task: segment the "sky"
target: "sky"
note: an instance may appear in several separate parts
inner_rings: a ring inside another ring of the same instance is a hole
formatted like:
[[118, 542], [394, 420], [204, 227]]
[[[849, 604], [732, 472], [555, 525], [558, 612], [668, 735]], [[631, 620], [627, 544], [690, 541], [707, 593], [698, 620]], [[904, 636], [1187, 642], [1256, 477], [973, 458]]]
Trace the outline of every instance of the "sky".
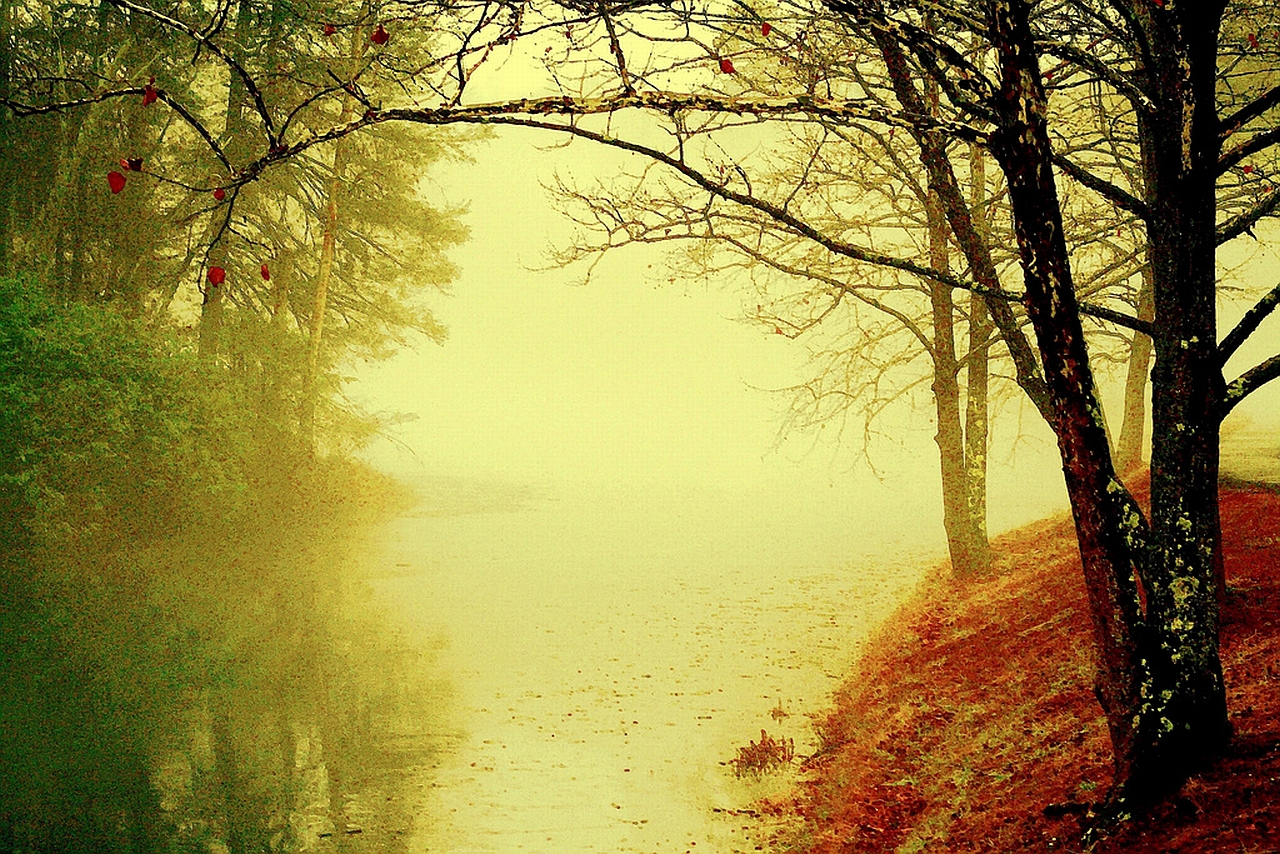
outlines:
[[[804, 496], [822, 488], [927, 509], [937, 522], [938, 465], [930, 412], [898, 407], [878, 423], [886, 437], [874, 450], [875, 471], [866, 464], [856, 437], [842, 447], [801, 435], [775, 442], [787, 397], [769, 391], [803, 381], [804, 344], [740, 322], [743, 296], [720, 281], [668, 281], [659, 252], [625, 250], [606, 257], [583, 287], [584, 267], [548, 270], [548, 249], [571, 241], [572, 227], [552, 212], [544, 186], [558, 173], [581, 183], [618, 174], [631, 154], [580, 141], [567, 146], [539, 131], [505, 128], [473, 151], [475, 163], [434, 164], [422, 184], [425, 195], [443, 205], [467, 205], [471, 240], [451, 253], [461, 272], [450, 296], [436, 301], [435, 314], [450, 330], [443, 346], [422, 343], [383, 364], [362, 369], [352, 395], [372, 407], [415, 417], [369, 451], [375, 463], [410, 476], [429, 473], [528, 481], [709, 484], [748, 491], [766, 489]], [[993, 528], [997, 529], [1064, 506], [1060, 462], [1049, 430], [1026, 405], [1013, 405], [993, 419], [995, 437], [990, 457]], [[469, 101], [478, 103], [521, 94], [556, 91], [531, 52], [497, 53], [469, 85]], [[1275, 284], [1280, 258], [1265, 242], [1236, 240], [1219, 254], [1220, 264], [1256, 295]], [[1280, 388], [1266, 390], [1238, 407], [1226, 430], [1272, 430], [1280, 407]], [[1280, 350], [1280, 318], [1272, 318], [1228, 366], [1232, 374]], [[1123, 371], [1103, 378], [1103, 406], [1118, 430]], [[1225, 330], [1243, 313], [1250, 300], [1225, 300], [1220, 316]]]
[[795, 378], [796, 347], [737, 322], [739, 298], [710, 282], [663, 284], [661, 258], [627, 250], [605, 260], [585, 285], [586, 266], [548, 270], [548, 249], [572, 238], [571, 226], [550, 212], [539, 179], [549, 180], [555, 167], [573, 161], [575, 174], [608, 168], [608, 153], [584, 168], [591, 149], [539, 150], [531, 133], [515, 133], [480, 147], [478, 163], [452, 166], [430, 176], [428, 189], [449, 201], [468, 203], [471, 241], [452, 254], [462, 271], [451, 296], [438, 301], [437, 313], [451, 330], [444, 346], [422, 345], [361, 379], [403, 399], [420, 418], [402, 430], [403, 439], [433, 466], [515, 475], [588, 474], [622, 466], [630, 474], [724, 476], [767, 453], [777, 428], [779, 400], [759, 389], [780, 387]]
[[[450, 254], [461, 270], [450, 295], [436, 300], [434, 311], [450, 330], [444, 345], [421, 343], [385, 363], [362, 367], [352, 396], [374, 409], [413, 416], [367, 453], [376, 464], [410, 478], [443, 475], [497, 479], [520, 483], [607, 483], [666, 489], [693, 486], [760, 495], [762, 501], [787, 503], [838, 522], [848, 503], [902, 509], [905, 524], [926, 524], [941, 537], [936, 448], [929, 411], [892, 410], [880, 424], [890, 438], [876, 447], [874, 471], [862, 457], [859, 439], [842, 445], [803, 435], [776, 442], [788, 397], [775, 391], [803, 379], [804, 344], [741, 322], [743, 295], [721, 282], [670, 281], [659, 252], [627, 249], [605, 258], [584, 286], [585, 267], [549, 269], [548, 249], [572, 239], [572, 227], [550, 209], [544, 185], [560, 170], [580, 180], [617, 173], [623, 153], [583, 145], [557, 147], [532, 132], [508, 129], [475, 150], [476, 163], [436, 166], [423, 184], [426, 195], [444, 204], [466, 204], [471, 240]], [[1047, 429], [1028, 414], [1003, 420], [1006, 440], [993, 456], [993, 515], [997, 529], [1004, 519], [1023, 522], [1061, 504], [1061, 476]], [[1014, 444], [1008, 437], [1023, 427], [1030, 436]]]

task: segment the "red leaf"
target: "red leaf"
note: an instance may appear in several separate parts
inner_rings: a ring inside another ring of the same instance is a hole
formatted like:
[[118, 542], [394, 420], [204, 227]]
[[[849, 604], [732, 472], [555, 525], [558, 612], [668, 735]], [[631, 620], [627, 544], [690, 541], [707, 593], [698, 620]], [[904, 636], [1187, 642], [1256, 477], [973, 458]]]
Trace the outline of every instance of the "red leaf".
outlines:
[[1242, 167], [1242, 172], [1247, 175], [1252, 173], [1255, 168], [1252, 164], [1247, 164]]
[[333, 36], [336, 32], [336, 27], [331, 23], [327, 23], [324, 25], [323, 34], [326, 36]]
[[735, 68], [730, 58], [722, 58], [719, 62], [720, 71], [725, 74], [731, 74], [735, 73]]
[[269, 281], [270, 279], [270, 275], [268, 265], [264, 263], [261, 266], [261, 275], [264, 280]]
[[122, 158], [119, 162], [124, 171], [141, 171], [143, 162], [142, 158]]
[[151, 83], [148, 83], [144, 89], [142, 104], [145, 107], [155, 102], [158, 98], [158, 92]]
[[770, 34], [772, 27], [770, 23], [766, 21], [762, 23], [761, 28], [761, 34], [766, 37]]
[[1247, 40], [1251, 48], [1255, 49], [1255, 50], [1259, 48], [1259, 42], [1258, 37], [1255, 33], [1251, 33], [1247, 35]]
[[781, 335], [784, 334], [780, 327], [776, 326], [775, 327], [775, 331], [774, 329], [775, 334]]
[[226, 193], [225, 189], [221, 188], [217, 188], [213, 190], [213, 195], [216, 201], [222, 201], [226, 198]]
[[221, 285], [225, 281], [226, 273], [224, 268], [217, 266], [210, 266], [207, 272], [207, 278], [210, 285], [215, 287]]
[[122, 191], [126, 183], [126, 178], [122, 173], [112, 170], [107, 175], [108, 182], [112, 193], [117, 194]]
[[386, 44], [389, 40], [389, 35], [384, 28], [382, 24], [379, 24], [371, 35], [370, 40], [375, 44], [380, 46]]

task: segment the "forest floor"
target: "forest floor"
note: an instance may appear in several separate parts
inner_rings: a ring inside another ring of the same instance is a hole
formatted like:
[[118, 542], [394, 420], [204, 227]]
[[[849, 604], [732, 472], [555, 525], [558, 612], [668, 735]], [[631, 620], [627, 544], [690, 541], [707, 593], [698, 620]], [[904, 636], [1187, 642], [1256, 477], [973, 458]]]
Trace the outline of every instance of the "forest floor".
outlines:
[[[1015, 531], [996, 540], [996, 563], [988, 576], [953, 583], [941, 567], [877, 633], [828, 714], [815, 720], [822, 748], [807, 761], [795, 794], [761, 805], [781, 821], [778, 848], [815, 854], [938, 851], [1077, 851], [1090, 806], [1105, 796], [1111, 781], [1109, 742], [1100, 709], [1091, 691], [1090, 632], [1080, 563], [1071, 520], [1066, 514]], [[1280, 495], [1274, 487], [1227, 483], [1220, 496], [1229, 593], [1224, 617], [1222, 654], [1235, 739], [1230, 754], [1213, 768], [1186, 783], [1174, 799], [1089, 849], [1100, 854], [1150, 852], [1261, 854], [1280, 851], [1280, 550]]]

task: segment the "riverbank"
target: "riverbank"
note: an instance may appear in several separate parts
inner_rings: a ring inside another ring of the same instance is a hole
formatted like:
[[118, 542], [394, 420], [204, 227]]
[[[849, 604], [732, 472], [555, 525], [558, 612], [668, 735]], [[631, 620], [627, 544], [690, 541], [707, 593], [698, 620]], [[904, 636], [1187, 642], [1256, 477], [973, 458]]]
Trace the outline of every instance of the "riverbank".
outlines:
[[[807, 762], [800, 787], [789, 798], [763, 803], [764, 811], [789, 820], [775, 842], [781, 850], [802, 852], [1076, 851], [1087, 806], [1102, 797], [1110, 784], [1110, 753], [1104, 722], [1091, 690], [1088, 614], [1071, 518], [1064, 513], [998, 538], [994, 572], [971, 582], [954, 584], [937, 570], [873, 637], [852, 676], [835, 695], [835, 709], [815, 722], [820, 748]], [[1224, 619], [1222, 653], [1236, 738], [1231, 755], [1206, 775], [1188, 782], [1174, 802], [1095, 847], [1096, 852], [1168, 852], [1271, 851], [1280, 819], [1280, 701], [1273, 680], [1280, 676], [1280, 575], [1280, 494], [1268, 487], [1225, 485], [1221, 500], [1229, 593]]]
[[0, 710], [0, 849], [65, 854], [176, 850], [320, 850], [398, 852], [417, 814], [419, 771], [437, 751], [430, 739], [439, 692], [422, 651], [407, 649], [370, 602], [358, 575], [379, 525], [413, 503], [413, 496], [391, 479], [350, 461], [322, 460], [304, 470], [261, 483], [227, 516], [187, 521], [175, 535], [117, 547], [118, 537], [83, 538], [58, 552], [11, 553], [0, 615], [0, 696], [7, 698]]
[[[940, 553], [918, 529], [871, 525], [870, 510], [855, 509], [827, 530], [796, 507], [706, 484], [505, 483], [499, 480], [437, 476], [414, 482], [422, 502], [383, 530], [363, 566], [372, 599], [411, 646], [432, 651], [431, 665], [448, 683], [450, 701], [438, 728], [442, 750], [429, 771], [409, 850], [471, 854], [714, 852], [718, 854], [763, 850], [769, 830], [750, 819], [752, 802], [790, 790], [791, 776], [735, 774], [734, 755], [764, 730], [802, 755], [816, 750], [808, 715], [824, 708], [866, 637], [905, 599]], [[856, 553], [857, 573], [832, 555]]]

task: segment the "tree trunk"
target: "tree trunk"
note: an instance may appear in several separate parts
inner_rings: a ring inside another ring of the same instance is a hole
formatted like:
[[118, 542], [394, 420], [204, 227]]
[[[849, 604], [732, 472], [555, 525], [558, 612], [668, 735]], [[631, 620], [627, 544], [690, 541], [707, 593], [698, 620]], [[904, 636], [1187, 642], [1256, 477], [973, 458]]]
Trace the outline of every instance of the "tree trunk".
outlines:
[[[971, 292], [968, 300], [969, 322], [969, 350], [966, 358], [965, 463], [969, 512], [990, 561], [987, 521], [987, 465], [989, 441], [988, 399], [990, 349], [994, 330], [985, 299]], [[986, 194], [985, 154], [975, 145], [970, 148], [970, 208], [975, 228], [985, 245], [990, 246], [990, 233]]]
[[[224, 140], [224, 151], [233, 164], [240, 162], [247, 153], [247, 146], [251, 133], [245, 118], [250, 96], [242, 80], [235, 74], [231, 74], [228, 86]], [[201, 283], [203, 294], [199, 333], [198, 355], [203, 360], [213, 360], [218, 354], [223, 323], [224, 307], [227, 300], [226, 289], [232, 286], [229, 277], [222, 285], [214, 285], [206, 279]], [[217, 266], [227, 270], [228, 264], [227, 239], [222, 220], [226, 213], [220, 208], [214, 210], [205, 242], [210, 248], [205, 260], [207, 267]], [[252, 4], [247, 0], [241, 0], [237, 7], [233, 36], [248, 40], [252, 35]]]
[[304, 444], [314, 451], [315, 439], [315, 416], [319, 393], [319, 369], [323, 330], [334, 257], [338, 216], [338, 195], [341, 186], [340, 175], [342, 139], [334, 143], [333, 177], [329, 185], [320, 257], [309, 326], [308, 351], [305, 385], [300, 416], [300, 428]]
[[199, 328], [198, 349], [198, 356], [202, 361], [214, 359], [218, 351], [223, 315], [224, 285], [217, 285], [206, 280], [204, 284]]
[[[930, 289], [933, 332], [933, 391], [937, 422], [936, 442], [939, 450], [940, 460], [944, 526], [953, 572], [958, 577], [972, 576], [986, 568], [989, 560], [988, 550], [970, 507], [970, 487], [967, 477], [965, 439], [961, 419], [959, 370], [954, 341], [954, 308], [950, 285], [932, 281]], [[930, 192], [927, 204], [928, 230], [931, 268], [940, 272], [949, 270], [947, 224], [936, 195]]]
[[[329, 184], [324, 215], [321, 250], [309, 328], [309, 342], [306, 383], [300, 416], [302, 437], [305, 444], [314, 451], [315, 414], [319, 392], [319, 373], [325, 316], [335, 254], [339, 212], [339, 199], [347, 158], [345, 139], [339, 139], [334, 142], [331, 180]], [[350, 65], [353, 70], [364, 55], [368, 42], [366, 29], [371, 10], [367, 2], [362, 8], [360, 24], [352, 28], [350, 51]], [[338, 124], [347, 124], [355, 113], [356, 99], [349, 94], [345, 96]]]
[[1115, 755], [1117, 781], [1124, 785], [1134, 774], [1137, 755], [1135, 717], [1143, 675], [1139, 648], [1143, 623], [1137, 581], [1145, 543], [1145, 527], [1135, 502], [1114, 476], [1106, 432], [1093, 389], [1093, 380], [1078, 310], [1051, 163], [1051, 151], [1046, 122], [1047, 104], [1028, 21], [1029, 7], [1023, 0], [995, 0], [990, 7], [991, 34], [1000, 59], [1000, 126], [991, 138], [991, 149], [1006, 176], [1025, 282], [1027, 310], [1036, 335], [1052, 406], [1052, 425], [1057, 437], [1083, 565], [1099, 669], [1095, 690], [1106, 716]]
[[[936, 133], [923, 131], [913, 126], [909, 130], [919, 147], [921, 163], [926, 172], [930, 190], [938, 195], [951, 230], [977, 284], [987, 289], [1002, 290], [999, 276], [992, 259], [988, 242], [976, 224], [956, 178], [942, 140]], [[1048, 391], [1031, 347], [1009, 305], [1000, 299], [984, 298], [987, 308], [1007, 347], [1014, 367], [1016, 381], [1046, 420], [1051, 421], [1053, 417]], [[904, 50], [893, 32], [872, 22], [872, 35], [881, 51], [897, 98], [908, 114], [928, 115], [925, 103], [915, 86]]]
[[[15, 133], [14, 120], [9, 110], [0, 108], [0, 277], [13, 273], [12, 250], [12, 214], [15, 194], [18, 186], [13, 142]], [[10, 97], [12, 78], [12, 52], [10, 47], [11, 29], [11, 0], [0, 0], [0, 97]]]
[[1055, 413], [1054, 422], [1079, 540], [1100, 666], [1097, 693], [1106, 714], [1116, 756], [1117, 804], [1136, 804], [1163, 795], [1225, 748], [1229, 735], [1217, 640], [1218, 624], [1214, 580], [1219, 553], [1217, 499], [1217, 405], [1221, 392], [1214, 323], [1214, 182], [1217, 146], [1214, 94], [1216, 30], [1198, 12], [1177, 10], [1180, 31], [1165, 29], [1166, 20], [1149, 28], [1162, 77], [1155, 82], [1158, 108], [1141, 119], [1149, 144], [1144, 169], [1153, 216], [1149, 229], [1155, 295], [1156, 363], [1153, 379], [1152, 529], [1144, 527], [1139, 508], [1114, 474], [1074, 294], [1054, 180], [1046, 121], [1047, 106], [1024, 0], [995, 0], [991, 6], [991, 33], [1001, 61], [1000, 123], [990, 145], [1006, 176], [1024, 274], [1028, 312], [1034, 326]]
[[[1136, 470], [1142, 466], [1146, 415], [1146, 398], [1152, 351], [1152, 339], [1144, 333], [1135, 331], [1132, 336], [1125, 387], [1123, 420], [1116, 450], [1116, 468], [1122, 475]], [[1152, 321], [1154, 317], [1154, 294], [1151, 270], [1149, 262], [1142, 270], [1142, 284], [1139, 294], [1137, 313], [1140, 320]]]
[[1219, 655], [1219, 597], [1222, 569], [1218, 499], [1219, 408], [1224, 386], [1217, 354], [1215, 237], [1217, 164], [1220, 147], [1215, 101], [1218, 4], [1197, 4], [1194, 10], [1176, 9], [1177, 28], [1149, 27], [1160, 75], [1149, 80], [1159, 108], [1139, 117], [1144, 139], [1144, 170], [1152, 214], [1148, 229], [1154, 298], [1155, 361], [1152, 376], [1153, 435], [1151, 477], [1152, 553], [1144, 579], [1151, 636], [1143, 651], [1149, 669], [1139, 716], [1135, 777], [1153, 790], [1169, 779], [1180, 779], [1222, 754], [1231, 736]]
[[[987, 542], [972, 512], [964, 430], [961, 418], [959, 375], [960, 367], [956, 356], [954, 303], [950, 285], [934, 280], [930, 285], [933, 343], [932, 349], [933, 379], [932, 387], [937, 423], [935, 439], [939, 449], [944, 530], [947, 540], [953, 575], [963, 578], [972, 576], [986, 569], [990, 556]], [[941, 201], [936, 192], [930, 191], [925, 199], [930, 267], [940, 273], [950, 272], [949, 232]], [[924, 98], [932, 114], [937, 115], [939, 100], [937, 85], [931, 80], [925, 80]]]

